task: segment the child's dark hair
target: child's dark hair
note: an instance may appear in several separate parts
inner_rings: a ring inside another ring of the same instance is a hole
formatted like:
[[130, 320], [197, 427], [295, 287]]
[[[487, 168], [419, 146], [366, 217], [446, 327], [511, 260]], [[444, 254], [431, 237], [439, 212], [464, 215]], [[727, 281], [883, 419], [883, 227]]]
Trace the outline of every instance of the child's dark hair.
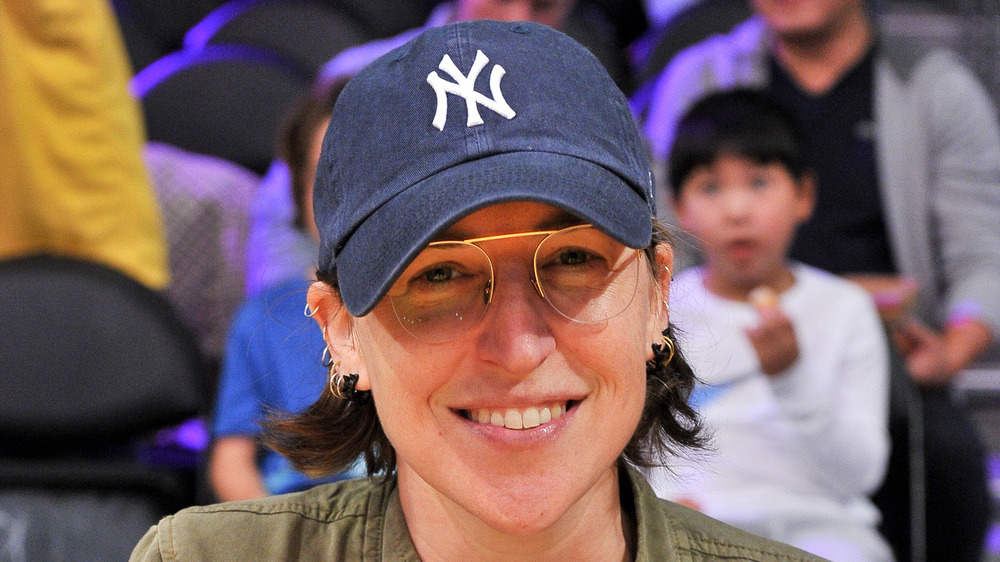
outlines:
[[764, 164], [779, 163], [785, 166], [794, 178], [801, 179], [808, 169], [803, 152], [802, 135], [792, 115], [764, 91], [745, 88], [739, 88], [709, 94], [697, 101], [687, 112], [678, 125], [668, 164], [670, 185], [675, 196], [679, 194], [684, 181], [695, 168], [709, 165], [721, 155], [728, 154], [743, 157]]
[[315, 131], [325, 120], [329, 119], [336, 100], [349, 79], [343, 78], [328, 82], [320, 82], [300, 95], [298, 99], [283, 122], [279, 131], [276, 150], [278, 157], [287, 163], [292, 176], [292, 193], [295, 206], [295, 226], [300, 229], [305, 229], [303, 205], [312, 205], [311, 201], [304, 201], [304, 195], [308, 188], [304, 170], [308, 166], [312, 166], [310, 155]]

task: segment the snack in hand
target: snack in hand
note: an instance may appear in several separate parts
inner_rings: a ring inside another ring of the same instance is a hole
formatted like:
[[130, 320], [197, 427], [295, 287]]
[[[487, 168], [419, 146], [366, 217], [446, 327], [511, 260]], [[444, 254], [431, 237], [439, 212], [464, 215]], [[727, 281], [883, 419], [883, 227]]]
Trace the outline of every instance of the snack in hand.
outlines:
[[757, 287], [750, 292], [749, 297], [749, 301], [753, 306], [759, 310], [777, 307], [779, 303], [777, 294], [774, 290], [767, 286], [762, 285]]

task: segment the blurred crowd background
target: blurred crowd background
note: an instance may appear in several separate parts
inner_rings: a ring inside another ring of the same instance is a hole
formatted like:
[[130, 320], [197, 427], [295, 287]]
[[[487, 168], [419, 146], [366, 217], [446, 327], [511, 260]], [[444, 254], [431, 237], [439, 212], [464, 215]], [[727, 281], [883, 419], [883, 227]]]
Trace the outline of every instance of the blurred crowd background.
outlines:
[[[34, 0], [5, 0], [0, 4], [0, 561], [29, 559], [28, 553], [75, 554], [126, 550], [161, 516], [184, 506], [219, 500], [207, 476], [210, 427], [228, 336], [240, 304], [288, 277], [302, 277], [314, 254], [307, 238], [291, 237], [285, 247], [259, 240], [279, 240], [268, 225], [300, 223], [291, 202], [263, 187], [294, 171], [275, 165], [281, 130], [338, 54], [372, 41], [386, 40], [440, 18], [443, 2], [433, 0], [82, 0], [69, 9], [77, 24], [31, 7]], [[559, 26], [594, 52], [626, 95], [641, 103], [660, 72], [680, 49], [731, 28], [751, 15], [747, 0], [578, 0]], [[912, 43], [915, 52], [941, 45], [960, 53], [996, 101], [1000, 100], [1000, 3], [997, 0], [878, 0], [872, 6], [883, 33]], [[995, 498], [1000, 498], [1000, 367], [996, 352], [955, 383], [954, 396], [968, 405], [989, 451]], [[26, 236], [40, 221], [54, 229], [127, 207], [119, 222], [95, 227], [69, 241]], [[67, 115], [111, 113], [109, 129], [76, 128]], [[76, 199], [60, 196], [61, 182], [95, 176]], [[36, 110], [27, 102], [56, 107], [27, 126], [17, 121]], [[87, 245], [87, 235], [125, 241], [99, 250]], [[45, 165], [44, 178], [17, 166], [17, 157]], [[63, 148], [60, 133], [78, 134], [83, 152]], [[989, 537], [987, 556], [1000, 560], [1000, 531]], [[120, 181], [99, 170], [118, 169], [131, 194], [107, 186]], [[60, 44], [60, 32], [84, 45], [77, 50]], [[298, 257], [278, 264], [267, 259], [277, 251]], [[288, 331], [316, 329], [307, 317]], [[74, 94], [91, 87], [97, 93], [81, 102]], [[91, 74], [74, 74], [74, 64], [94, 68]], [[35, 42], [53, 42], [45, 49], [26, 51]], [[8, 234], [9, 224], [37, 222]]]

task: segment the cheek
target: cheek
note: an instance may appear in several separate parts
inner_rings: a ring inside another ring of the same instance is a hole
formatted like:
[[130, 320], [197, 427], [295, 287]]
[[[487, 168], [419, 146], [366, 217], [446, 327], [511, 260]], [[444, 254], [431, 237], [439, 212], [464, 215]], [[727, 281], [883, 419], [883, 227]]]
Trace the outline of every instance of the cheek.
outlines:
[[631, 438], [645, 405], [646, 389], [646, 370], [645, 363], [651, 356], [651, 347], [646, 344], [646, 330], [629, 329], [628, 338], [620, 340], [618, 345], [605, 349], [617, 351], [613, 355], [609, 354], [605, 367], [609, 369], [611, 381], [614, 390], [613, 403], [607, 411], [619, 411], [620, 423], [618, 429], [614, 430], [623, 444]]
[[656, 339], [660, 331], [655, 321], [655, 316], [649, 313], [653, 298], [657, 298], [659, 294], [648, 287], [639, 287], [632, 307], [624, 313], [615, 318], [600, 335], [592, 340], [585, 351], [579, 351], [588, 358], [589, 366], [601, 375], [607, 385], [614, 388], [615, 394], [620, 394], [620, 399], [626, 401], [638, 396], [641, 405], [645, 391], [645, 363], [651, 356], [651, 342]]
[[683, 206], [677, 209], [678, 226], [688, 233], [698, 238], [704, 238], [709, 237], [719, 229], [718, 223], [722, 214], [715, 203], [703, 198], [689, 198]]
[[443, 386], [446, 379], [443, 374], [449, 372], [449, 366], [429, 353], [417, 354], [407, 350], [406, 346], [391, 338], [370, 338], [363, 351], [364, 361], [371, 385], [372, 396], [383, 431], [396, 450], [400, 458], [418, 458], [429, 437], [439, 432], [431, 405], [437, 391]]
[[371, 385], [373, 396], [381, 417], [383, 412], [388, 415], [387, 420], [401, 416], [412, 418], [417, 410], [429, 402], [431, 394], [448, 379], [447, 374], [450, 370], [449, 363], [429, 346], [407, 345], [408, 338], [396, 333], [395, 318], [379, 319], [376, 311], [368, 316], [359, 320], [356, 333], [362, 361]]
[[760, 225], [760, 229], [768, 233], [768, 238], [775, 246], [783, 246], [790, 243], [796, 229], [803, 220], [798, 217], [796, 208], [793, 203], [779, 202], [765, 202], [759, 207], [770, 209], [770, 212], [760, 212], [757, 216], [756, 223]]

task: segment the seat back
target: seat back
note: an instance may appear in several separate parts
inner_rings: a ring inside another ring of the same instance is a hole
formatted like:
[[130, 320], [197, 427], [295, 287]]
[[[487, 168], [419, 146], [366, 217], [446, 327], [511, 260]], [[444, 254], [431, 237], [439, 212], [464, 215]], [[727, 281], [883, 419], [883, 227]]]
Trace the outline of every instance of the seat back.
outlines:
[[411, 29], [423, 26], [440, 0], [333, 0], [325, 0], [328, 4], [332, 3], [357, 21], [376, 38], [389, 37]]
[[203, 365], [196, 344], [163, 297], [121, 273], [99, 264], [61, 257], [35, 256], [0, 262], [0, 369], [4, 381], [0, 399], [0, 450], [55, 450], [65, 445], [96, 447], [172, 425], [204, 412], [207, 404]]
[[145, 117], [149, 140], [170, 144], [192, 152], [215, 156], [234, 162], [261, 174], [265, 171], [273, 157], [278, 128], [295, 101], [308, 85], [311, 75], [274, 53], [246, 46], [218, 45], [195, 51], [179, 51], [158, 60], [145, 68], [134, 77], [131, 84], [133, 92], [140, 98]]
[[659, 76], [679, 52], [702, 41], [715, 34], [725, 33], [754, 14], [752, 8], [746, 0], [699, 0], [679, 12], [661, 26], [649, 32], [635, 44], [636, 89], [630, 98], [630, 104], [641, 120], [645, 120]]
[[700, 0], [681, 10], [665, 24], [659, 28], [650, 32], [644, 40], [650, 46], [640, 62], [638, 81], [642, 83], [655, 78], [680, 51], [715, 34], [728, 32], [732, 27], [753, 15], [752, 7], [744, 0]]
[[223, 4], [225, 0], [185, 0], [181, 2], [167, 2], [163, 0], [110, 0], [121, 29], [126, 49], [133, 63], [133, 70], [138, 71], [162, 56], [181, 48], [184, 34], [214, 9]]
[[313, 75], [336, 54], [348, 47], [366, 42], [372, 38], [359, 23], [334, 9], [331, 5], [308, 0], [231, 0], [209, 14], [185, 34], [184, 49], [199, 50], [211, 45], [246, 45], [271, 50], [291, 61]]

